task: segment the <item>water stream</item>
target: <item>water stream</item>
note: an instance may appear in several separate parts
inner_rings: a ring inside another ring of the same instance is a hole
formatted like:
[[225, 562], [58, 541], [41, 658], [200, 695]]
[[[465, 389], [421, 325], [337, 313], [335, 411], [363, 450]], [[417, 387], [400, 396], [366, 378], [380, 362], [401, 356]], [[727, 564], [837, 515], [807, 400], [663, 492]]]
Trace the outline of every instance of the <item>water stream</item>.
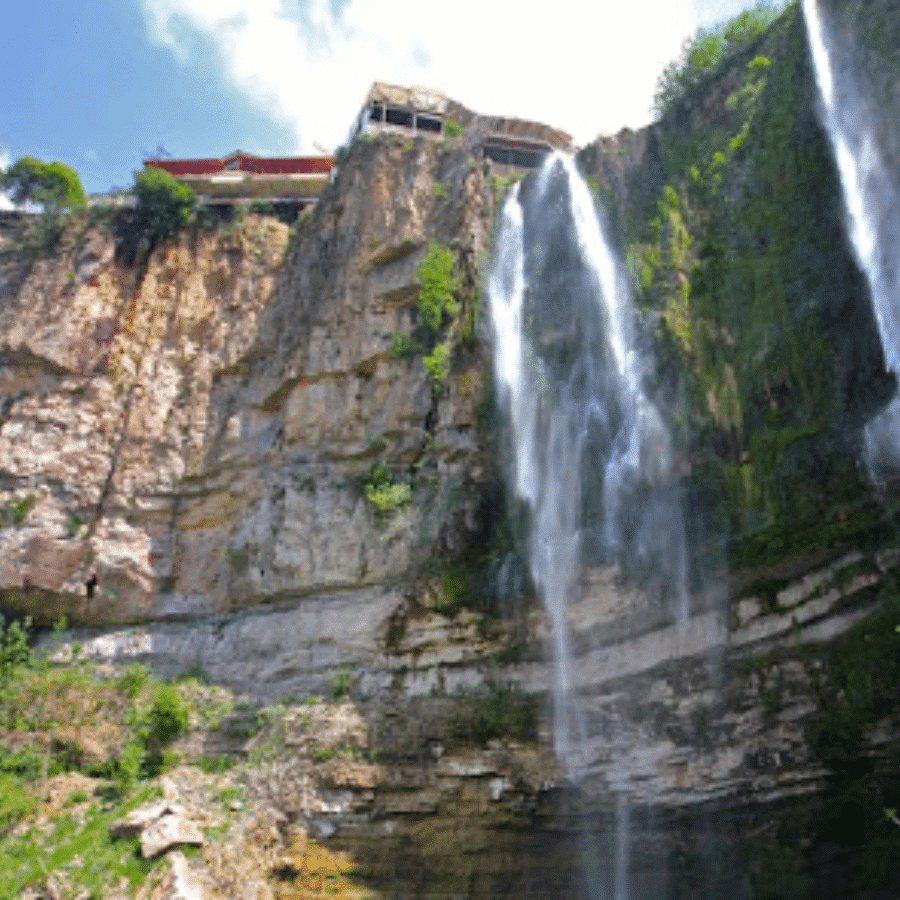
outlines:
[[[900, 192], [879, 145], [876, 110], [862, 88], [857, 49], [852, 39], [833, 25], [818, 0], [802, 0], [810, 48], [820, 94], [823, 118], [833, 149], [842, 186], [849, 236], [858, 261], [868, 281], [887, 368], [900, 376], [900, 264], [896, 249], [900, 244]], [[866, 427], [866, 449], [869, 468], [876, 479], [900, 471], [900, 394]]]
[[[613, 563], [629, 574], [641, 574], [677, 623], [686, 624], [690, 614], [685, 563], [683, 520], [673, 479], [671, 439], [657, 410], [642, 388], [646, 358], [639, 350], [629, 280], [612, 247], [590, 191], [569, 156], [553, 154], [535, 178], [515, 187], [505, 203], [488, 287], [498, 400], [506, 415], [510, 436], [509, 482], [513, 493], [528, 506], [530, 522], [529, 558], [532, 578], [543, 602], [549, 626], [553, 671], [554, 749], [569, 779], [577, 784], [592, 765], [581, 705], [570, 618], [572, 601], [578, 596], [584, 566]], [[626, 773], [615, 788], [614, 807], [616, 815], [614, 897], [627, 900], [629, 802]]]

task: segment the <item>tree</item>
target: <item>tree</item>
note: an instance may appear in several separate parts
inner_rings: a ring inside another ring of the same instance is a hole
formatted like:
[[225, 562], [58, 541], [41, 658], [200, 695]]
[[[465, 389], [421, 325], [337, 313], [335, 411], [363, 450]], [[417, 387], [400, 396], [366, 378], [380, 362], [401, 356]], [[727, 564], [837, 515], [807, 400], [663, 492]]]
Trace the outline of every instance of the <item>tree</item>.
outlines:
[[85, 205], [86, 195], [77, 172], [60, 162], [46, 163], [29, 155], [20, 158], [0, 176], [0, 187], [9, 192], [14, 203], [33, 202], [43, 206], [45, 213], [55, 218], [63, 211]]
[[197, 203], [196, 195], [192, 189], [176, 180], [167, 172], [152, 165], [135, 173], [133, 191], [137, 199], [137, 220], [152, 243], [175, 235], [189, 222]]

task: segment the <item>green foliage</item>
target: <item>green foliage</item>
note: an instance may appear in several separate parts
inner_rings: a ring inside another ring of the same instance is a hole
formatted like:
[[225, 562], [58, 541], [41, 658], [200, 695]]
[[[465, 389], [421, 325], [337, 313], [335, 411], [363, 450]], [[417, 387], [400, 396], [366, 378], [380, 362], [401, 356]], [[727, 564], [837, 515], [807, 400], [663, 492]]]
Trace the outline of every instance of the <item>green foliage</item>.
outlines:
[[444, 120], [444, 128], [443, 132], [445, 136], [453, 138], [458, 137], [464, 132], [464, 127], [454, 120], [449, 118]]
[[821, 696], [823, 714], [813, 732], [813, 743], [822, 759], [833, 769], [840, 770], [854, 766], [859, 757], [865, 728], [889, 716], [895, 717], [900, 706], [900, 636], [895, 629], [900, 617], [900, 599], [895, 588], [888, 584], [882, 590], [882, 608], [854, 626], [834, 642], [828, 656]]
[[416, 357], [421, 351], [421, 347], [416, 341], [398, 331], [394, 331], [391, 335], [392, 340], [390, 352], [393, 357], [397, 359], [406, 359]]
[[759, 0], [754, 6], [731, 19], [708, 28], [700, 28], [694, 36], [686, 42], [678, 59], [671, 62], [666, 66], [657, 84], [654, 105], [655, 114], [661, 117], [677, 103], [683, 100], [718, 65], [746, 48], [766, 30], [783, 10], [785, 3], [777, 3], [770, 0]]
[[194, 764], [202, 771], [208, 774], [221, 773], [231, 769], [238, 763], [238, 757], [234, 754], [223, 754], [205, 755], [196, 760]]
[[0, 690], [6, 685], [17, 668], [30, 664], [33, 659], [28, 640], [32, 622], [30, 617], [26, 617], [22, 622], [14, 619], [6, 626], [2, 614], [0, 614]]
[[168, 744], [187, 729], [189, 717], [188, 710], [175, 686], [170, 684], [165, 684], [158, 688], [149, 713], [150, 739], [158, 746]]
[[349, 696], [355, 686], [356, 680], [356, 676], [350, 666], [344, 665], [332, 676], [330, 688], [330, 695], [332, 699], [337, 700]]
[[126, 667], [118, 679], [118, 686], [130, 699], [134, 699], [148, 682], [150, 678], [150, 670], [146, 665], [139, 663], [133, 663]]
[[538, 705], [535, 697], [523, 693], [514, 687], [494, 683], [472, 690], [461, 690], [457, 696], [461, 701], [470, 700], [470, 706], [467, 717], [458, 721], [454, 730], [458, 738], [470, 740], [482, 745], [493, 738], [507, 738], [517, 740], [533, 740], [537, 738], [538, 716]]
[[436, 345], [431, 352], [423, 356], [422, 360], [431, 383], [434, 390], [440, 390], [445, 384], [450, 374], [451, 360], [451, 345], [449, 340]]
[[420, 324], [430, 336], [435, 336], [447, 322], [457, 315], [459, 307], [456, 296], [460, 286], [460, 280], [456, 271], [455, 256], [451, 249], [432, 242], [421, 260], [418, 270], [418, 280], [419, 288], [417, 309]]
[[86, 205], [86, 195], [77, 172], [60, 162], [45, 163], [31, 156], [24, 156], [19, 159], [0, 175], [0, 187], [8, 192], [15, 203], [32, 202], [42, 205], [46, 213], [55, 217], [61, 212]]
[[[149, 791], [109, 803], [96, 800], [90, 802], [85, 810], [72, 810], [66, 815], [54, 817], [43, 826], [24, 829], [0, 842], [0, 897], [26, 896], [33, 892], [27, 889], [45, 885], [47, 872], [64, 873], [65, 892], [57, 895], [63, 897], [99, 898], [108, 896], [110, 887], [125, 884], [129, 896], [134, 896], [151, 871], [158, 865], [158, 861], [143, 859], [137, 851], [137, 839], [114, 840], [109, 833], [110, 826], [140, 802], [149, 798]], [[27, 794], [20, 794], [19, 801], [27, 803]]]
[[408, 483], [396, 480], [394, 475], [383, 463], [377, 463], [369, 471], [363, 482], [363, 490], [365, 498], [374, 510], [378, 520], [382, 522], [386, 520], [411, 501], [411, 489]]
[[32, 492], [23, 497], [8, 501], [0, 510], [0, 527], [9, 526], [19, 526], [23, 524], [28, 514], [36, 502], [36, 495]]
[[66, 533], [68, 537], [75, 537], [84, 523], [82, 519], [78, 513], [72, 513], [67, 518], [65, 526]]
[[178, 234], [190, 221], [197, 204], [196, 195], [190, 187], [179, 182], [167, 172], [151, 165], [135, 173], [133, 191], [137, 199], [136, 216], [139, 226], [153, 244]]
[[30, 793], [22, 790], [22, 786], [20, 780], [14, 776], [4, 772], [0, 772], [0, 839], [4, 836], [16, 825], [33, 814], [38, 806], [36, 798]]

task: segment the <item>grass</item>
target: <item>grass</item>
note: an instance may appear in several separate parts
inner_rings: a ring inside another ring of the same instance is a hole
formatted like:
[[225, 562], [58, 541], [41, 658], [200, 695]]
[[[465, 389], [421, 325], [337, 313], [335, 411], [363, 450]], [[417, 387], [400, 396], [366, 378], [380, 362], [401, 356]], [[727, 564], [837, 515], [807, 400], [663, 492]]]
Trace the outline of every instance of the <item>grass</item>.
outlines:
[[109, 827], [126, 813], [151, 797], [155, 791], [146, 785], [126, 799], [111, 804], [96, 797], [49, 822], [49, 827], [34, 825], [19, 828], [0, 842], [0, 897], [18, 897], [27, 887], [42, 888], [51, 872], [58, 882], [67, 881], [66, 896], [86, 893], [89, 898], [102, 898], [112, 885], [127, 883], [129, 891], [135, 891], [156, 865], [156, 861], [142, 859], [137, 851], [137, 839], [113, 840], [109, 834]]

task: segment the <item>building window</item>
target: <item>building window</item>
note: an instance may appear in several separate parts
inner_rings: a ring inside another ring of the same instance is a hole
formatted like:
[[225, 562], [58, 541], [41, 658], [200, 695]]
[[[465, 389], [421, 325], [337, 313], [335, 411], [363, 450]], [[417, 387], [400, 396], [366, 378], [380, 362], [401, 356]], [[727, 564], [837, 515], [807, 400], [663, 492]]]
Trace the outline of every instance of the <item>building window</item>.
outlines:
[[508, 165], [520, 168], [535, 168], [539, 166], [546, 155], [546, 150], [534, 150], [507, 146], [485, 145], [484, 150], [484, 156], [496, 163], [503, 165]]
[[396, 125], [409, 128], [413, 128], [414, 120], [413, 113], [407, 110], [391, 108], [387, 108], [386, 112], [385, 121], [390, 124]]
[[442, 129], [442, 119], [430, 115], [417, 114], [415, 124], [415, 126], [418, 130], [436, 133], [440, 133]]
[[374, 121], [380, 122], [384, 121], [384, 108], [381, 104], [375, 103], [370, 107], [369, 120]]

